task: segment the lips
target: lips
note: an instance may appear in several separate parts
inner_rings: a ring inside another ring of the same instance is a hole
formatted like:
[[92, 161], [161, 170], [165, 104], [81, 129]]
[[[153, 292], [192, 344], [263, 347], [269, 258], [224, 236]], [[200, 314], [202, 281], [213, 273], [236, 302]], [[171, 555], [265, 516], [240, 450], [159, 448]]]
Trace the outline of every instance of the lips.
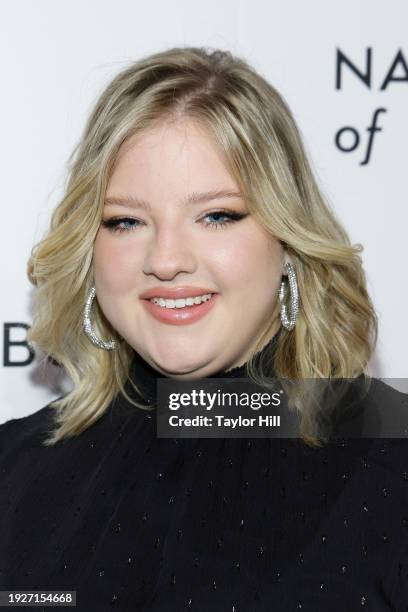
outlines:
[[[219, 295], [215, 293], [211, 297], [210, 299], [197, 305], [187, 306], [180, 308], [168, 308], [157, 305], [150, 301], [150, 299], [142, 298], [142, 303], [150, 315], [160, 323], [174, 325], [185, 325], [197, 322], [208, 314], [213, 309]], [[195, 297], [190, 292], [188, 296]], [[151, 297], [158, 297], [156, 294]], [[161, 297], [165, 297], [163, 293]]]
[[140, 298], [148, 300], [155, 297], [161, 297], [165, 299], [175, 299], [180, 298], [195, 297], [206, 294], [216, 294], [217, 292], [206, 287], [186, 286], [181, 286], [172, 288], [156, 286], [140, 294]]

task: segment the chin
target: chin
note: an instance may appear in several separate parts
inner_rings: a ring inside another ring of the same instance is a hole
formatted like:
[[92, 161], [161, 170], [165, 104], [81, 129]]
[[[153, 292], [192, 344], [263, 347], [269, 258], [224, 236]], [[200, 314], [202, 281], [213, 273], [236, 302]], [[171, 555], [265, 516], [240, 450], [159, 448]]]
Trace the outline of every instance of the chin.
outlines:
[[[197, 350], [195, 354], [187, 355], [185, 349], [181, 354], [173, 348], [172, 350], [166, 351], [153, 351], [150, 354], [152, 359], [157, 366], [159, 368], [169, 376], [178, 376], [189, 375], [194, 376], [194, 373], [206, 367], [211, 361], [211, 356], [206, 357], [203, 355], [197, 355]], [[202, 376], [199, 374], [195, 374], [196, 379]]]
[[[204, 367], [206, 363], [199, 362], [196, 360], [193, 362], [186, 362], [186, 359], [179, 362], [175, 359], [170, 360], [172, 361], [156, 361], [157, 365], [169, 376], [187, 376], [189, 375], [194, 376], [194, 373], [198, 370]], [[200, 377], [198, 374], [194, 377]]]

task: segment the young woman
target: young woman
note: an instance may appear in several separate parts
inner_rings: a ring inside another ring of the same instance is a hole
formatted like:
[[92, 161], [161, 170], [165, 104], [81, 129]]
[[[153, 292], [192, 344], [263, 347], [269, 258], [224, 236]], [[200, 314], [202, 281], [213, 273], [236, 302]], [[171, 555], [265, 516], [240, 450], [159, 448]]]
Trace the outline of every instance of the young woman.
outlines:
[[[30, 340], [64, 368], [74, 382], [72, 391], [29, 417], [11, 420], [0, 428], [0, 586], [1, 590], [75, 591], [78, 610], [261, 611], [403, 610], [408, 604], [408, 568], [407, 445], [405, 440], [337, 439], [324, 444], [317, 438], [314, 415], [306, 403], [296, 405], [302, 421], [298, 439], [165, 439], [156, 437], [154, 408], [158, 378], [185, 379], [247, 377], [261, 384], [271, 377], [286, 379], [365, 379], [377, 336], [377, 318], [367, 291], [360, 253], [324, 201], [312, 173], [295, 120], [280, 94], [242, 59], [225, 52], [191, 48], [176, 48], [141, 59], [116, 76], [98, 99], [71, 165], [65, 196], [53, 214], [49, 234], [33, 249], [28, 273], [38, 292]], [[400, 404], [405, 396], [382, 384], [380, 404]]]

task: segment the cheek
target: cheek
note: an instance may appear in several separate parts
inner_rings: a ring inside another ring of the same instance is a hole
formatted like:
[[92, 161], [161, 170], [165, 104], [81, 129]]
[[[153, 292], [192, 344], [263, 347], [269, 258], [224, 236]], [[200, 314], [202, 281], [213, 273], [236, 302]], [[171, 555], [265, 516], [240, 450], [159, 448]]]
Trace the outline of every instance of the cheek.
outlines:
[[275, 295], [280, 285], [283, 262], [283, 248], [280, 242], [259, 230], [255, 229], [250, 232], [235, 233], [234, 239], [217, 252], [217, 264], [221, 273], [229, 286], [239, 289], [246, 295], [250, 293], [263, 296], [267, 299]]
[[104, 232], [100, 230], [96, 238], [94, 246], [94, 275], [96, 283], [102, 290], [111, 291], [119, 291], [126, 288], [135, 283], [135, 271], [138, 265], [137, 258], [137, 252], [133, 249], [129, 249], [126, 238], [109, 236]]

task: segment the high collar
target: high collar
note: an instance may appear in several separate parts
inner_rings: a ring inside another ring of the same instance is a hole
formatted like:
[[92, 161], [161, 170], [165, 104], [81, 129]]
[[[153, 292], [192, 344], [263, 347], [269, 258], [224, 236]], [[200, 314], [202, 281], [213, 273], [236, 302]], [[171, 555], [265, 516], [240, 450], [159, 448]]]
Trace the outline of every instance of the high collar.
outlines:
[[[130, 367], [129, 376], [131, 380], [141, 391], [144, 397], [151, 401], [156, 399], [157, 385], [157, 379], [166, 378], [166, 376], [151, 366], [140, 354], [135, 351], [133, 360]], [[268, 357], [268, 376], [274, 376], [273, 365], [273, 357], [275, 350], [278, 337], [281, 332], [281, 328], [270, 341], [256, 355], [256, 361], [266, 356]], [[242, 364], [227, 371], [224, 369], [210, 375], [208, 378], [248, 378], [247, 363]], [[132, 387], [127, 384], [126, 389], [131, 396], [135, 397], [132, 391]]]

